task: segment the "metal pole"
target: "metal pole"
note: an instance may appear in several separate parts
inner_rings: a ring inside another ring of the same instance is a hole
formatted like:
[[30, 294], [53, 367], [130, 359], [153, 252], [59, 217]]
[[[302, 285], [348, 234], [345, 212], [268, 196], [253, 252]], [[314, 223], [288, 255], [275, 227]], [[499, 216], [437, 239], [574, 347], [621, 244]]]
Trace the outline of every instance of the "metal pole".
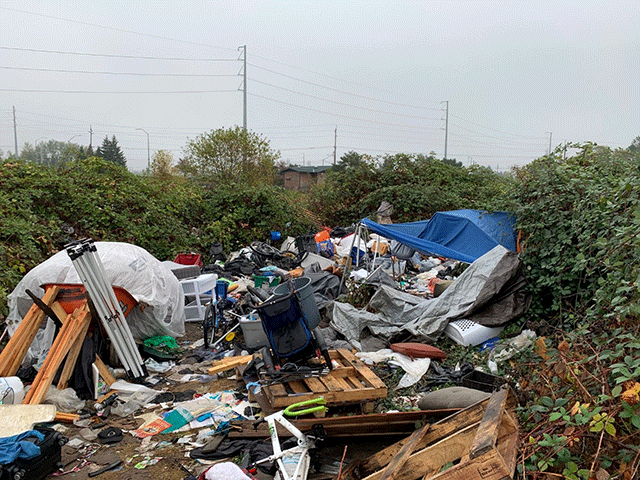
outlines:
[[144, 363], [139, 352], [131, 331], [112, 286], [108, 279], [105, 269], [97, 253], [97, 249], [93, 241], [85, 242], [84, 248], [88, 253], [88, 259], [93, 271], [96, 272], [96, 277], [102, 290], [106, 295], [107, 306], [115, 313], [116, 323], [121, 331], [126, 344], [135, 362], [139, 364], [144, 375]]
[[109, 312], [105, 310], [103, 301], [99, 293], [98, 293], [89, 279], [89, 274], [81, 258], [83, 254], [82, 248], [78, 243], [66, 249], [78, 274], [89, 296], [93, 301], [101, 323], [113, 344], [119, 359], [121, 360], [130, 378], [135, 378], [132, 367], [121, 338], [116, 333], [112, 325], [113, 319]]
[[136, 128], [136, 130], [139, 130], [144, 132], [147, 136], [147, 144], [148, 162], [148, 171], [150, 171], [150, 137], [148, 132], [142, 128]]

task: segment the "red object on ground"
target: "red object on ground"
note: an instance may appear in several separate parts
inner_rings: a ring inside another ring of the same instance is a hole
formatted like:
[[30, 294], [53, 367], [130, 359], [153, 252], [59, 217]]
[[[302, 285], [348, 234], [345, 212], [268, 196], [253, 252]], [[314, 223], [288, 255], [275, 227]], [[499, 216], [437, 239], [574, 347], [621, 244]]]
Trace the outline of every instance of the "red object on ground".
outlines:
[[446, 357], [446, 353], [438, 348], [425, 344], [409, 342], [411, 343], [396, 343], [390, 345], [391, 350], [408, 356], [412, 358], [430, 358], [436, 360], [444, 360]]

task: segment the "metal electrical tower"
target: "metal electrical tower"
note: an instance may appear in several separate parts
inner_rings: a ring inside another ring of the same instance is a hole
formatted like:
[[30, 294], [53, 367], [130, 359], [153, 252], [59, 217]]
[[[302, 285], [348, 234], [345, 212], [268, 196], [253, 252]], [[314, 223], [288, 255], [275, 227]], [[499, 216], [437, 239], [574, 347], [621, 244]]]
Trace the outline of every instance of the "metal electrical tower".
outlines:
[[243, 90], [242, 88], [243, 94], [243, 127], [246, 132], [247, 126], [247, 62], [246, 45], [238, 47], [238, 50], [242, 50], [243, 54]]
[[449, 101], [444, 101], [445, 105], [446, 116], [445, 117], [445, 134], [444, 155], [444, 160], [447, 160], [447, 154], [448, 134], [448, 113]]
[[15, 106], [13, 106], [13, 119], [14, 133], [15, 153], [15, 158], [18, 158], [18, 145], [17, 134], [16, 113]]
[[333, 160], [333, 164], [335, 167], [336, 163], [337, 147], [337, 126], [335, 127], [334, 136], [334, 143]]

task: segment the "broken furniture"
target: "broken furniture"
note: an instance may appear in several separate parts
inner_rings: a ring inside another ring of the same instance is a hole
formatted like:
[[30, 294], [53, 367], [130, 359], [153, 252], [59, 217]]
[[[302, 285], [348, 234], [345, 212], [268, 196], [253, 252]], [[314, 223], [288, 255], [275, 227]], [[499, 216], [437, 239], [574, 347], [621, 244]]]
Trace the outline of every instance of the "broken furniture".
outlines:
[[193, 278], [189, 278], [180, 280], [185, 298], [185, 315], [186, 321], [202, 321], [205, 316], [205, 311], [207, 303], [215, 301], [215, 290], [217, 279], [217, 274], [203, 274]]
[[[426, 425], [415, 431], [411, 436], [400, 441], [365, 459], [352, 462], [341, 476], [341, 480], [412, 480], [416, 479], [431, 480], [501, 480], [512, 479], [515, 471], [519, 428], [513, 409], [515, 405], [515, 397], [509, 387], [504, 387], [488, 399], [473, 405], [432, 425]], [[446, 465], [450, 466], [443, 470]]]

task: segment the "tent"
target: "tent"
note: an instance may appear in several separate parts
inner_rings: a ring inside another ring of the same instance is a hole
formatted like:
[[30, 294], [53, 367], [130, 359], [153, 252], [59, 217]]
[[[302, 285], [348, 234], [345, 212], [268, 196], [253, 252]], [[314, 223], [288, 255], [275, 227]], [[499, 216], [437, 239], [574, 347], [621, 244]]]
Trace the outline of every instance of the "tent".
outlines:
[[436, 255], [461, 261], [471, 263], [498, 245], [502, 245], [509, 250], [516, 252], [515, 214], [507, 212], [492, 212], [467, 209], [435, 213], [430, 220], [396, 224], [381, 225], [367, 218], [361, 219], [362, 224], [372, 231], [387, 238], [395, 240], [425, 255]]

